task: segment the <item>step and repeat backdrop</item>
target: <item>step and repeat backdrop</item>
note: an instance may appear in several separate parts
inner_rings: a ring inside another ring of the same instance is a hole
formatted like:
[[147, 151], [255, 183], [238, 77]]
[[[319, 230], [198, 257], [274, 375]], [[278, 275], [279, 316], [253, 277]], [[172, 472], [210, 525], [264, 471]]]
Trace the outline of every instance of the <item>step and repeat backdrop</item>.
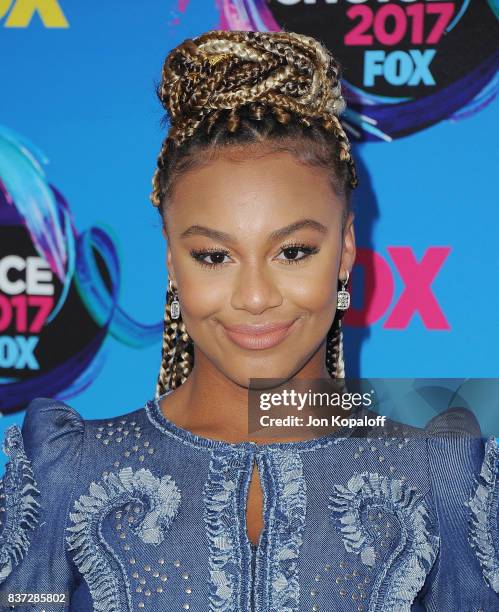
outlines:
[[345, 318], [346, 375], [371, 377], [498, 377], [499, 309], [498, 198], [495, 184], [498, 167], [498, 0], [177, 0], [82, 2], [75, 0], [0, 0], [0, 421], [0, 435], [9, 424], [22, 422], [24, 408], [32, 397], [58, 397], [68, 402], [89, 419], [136, 409], [153, 397], [161, 350], [162, 319], [167, 282], [166, 251], [159, 216], [148, 200], [155, 160], [166, 129], [159, 127], [163, 112], [154, 94], [165, 54], [183, 40], [211, 29], [295, 31], [315, 36], [328, 46], [344, 65], [344, 92], [349, 106], [343, 119], [354, 148], [361, 182], [354, 198], [358, 255], [351, 279], [352, 305]]

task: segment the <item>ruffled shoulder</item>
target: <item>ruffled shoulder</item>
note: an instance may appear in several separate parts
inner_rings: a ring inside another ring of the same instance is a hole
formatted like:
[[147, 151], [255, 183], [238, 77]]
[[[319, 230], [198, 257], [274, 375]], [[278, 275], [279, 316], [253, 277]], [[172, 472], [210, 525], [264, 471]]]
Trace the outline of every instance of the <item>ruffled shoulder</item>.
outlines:
[[[26, 450], [29, 454], [31, 447], [36, 453], [43, 452], [43, 447], [53, 441], [60, 440], [59, 444], [70, 443], [71, 434], [76, 435], [77, 438], [83, 434], [85, 427], [84, 419], [75, 409], [59, 400], [47, 398], [36, 398], [30, 402], [26, 410], [22, 428], [22, 433]], [[61, 439], [66, 436], [66, 443]]]
[[36, 534], [38, 525], [52, 522], [59, 512], [52, 512], [51, 503], [55, 498], [64, 499], [64, 493], [74, 482], [74, 468], [79, 459], [85, 425], [82, 417], [77, 411], [60, 401], [46, 398], [38, 398], [31, 401], [26, 410], [22, 428], [15, 424], [6, 429], [2, 448], [8, 459], [3, 476], [0, 481], [0, 585], [26, 555]]
[[429, 435], [444, 437], [447, 436], [470, 436], [476, 438], [481, 436], [481, 430], [479, 422], [473, 412], [466, 408], [452, 407], [438, 414], [428, 421], [425, 427], [425, 432]]

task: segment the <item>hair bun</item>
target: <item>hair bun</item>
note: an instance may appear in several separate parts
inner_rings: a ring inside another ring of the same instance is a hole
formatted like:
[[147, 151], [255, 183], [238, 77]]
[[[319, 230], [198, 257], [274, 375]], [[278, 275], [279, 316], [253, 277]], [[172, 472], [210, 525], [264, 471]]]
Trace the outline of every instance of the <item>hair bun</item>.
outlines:
[[340, 90], [341, 66], [326, 47], [313, 38], [293, 32], [257, 32], [212, 30], [198, 37], [186, 40], [169, 53], [164, 63], [161, 82], [158, 88], [158, 96], [167, 113], [172, 127], [170, 136], [176, 140], [181, 140], [180, 135], [188, 136], [212, 111], [227, 109], [234, 111], [245, 105], [251, 105], [254, 110], [268, 107], [275, 112], [293, 112], [303, 118], [322, 118], [341, 115], [346, 105]]

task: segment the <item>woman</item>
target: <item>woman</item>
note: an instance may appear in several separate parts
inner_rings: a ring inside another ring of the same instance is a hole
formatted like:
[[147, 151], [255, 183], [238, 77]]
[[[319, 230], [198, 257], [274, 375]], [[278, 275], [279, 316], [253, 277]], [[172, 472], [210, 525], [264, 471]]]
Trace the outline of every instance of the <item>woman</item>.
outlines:
[[181, 44], [167, 56], [158, 93], [171, 122], [154, 174], [152, 200], [163, 220], [169, 277], [162, 359], [156, 398], [135, 411], [110, 419], [86, 420], [63, 402], [39, 398], [29, 404], [21, 432], [15, 425], [7, 431], [4, 449], [10, 458], [3, 484], [6, 513], [2, 535], [0, 576], [2, 593], [68, 593], [65, 603], [46, 602], [35, 609], [120, 611], [124, 610], [267, 611], [490, 611], [499, 609], [497, 446], [493, 438], [431, 436], [360, 438], [349, 432], [248, 440], [247, 394], [252, 379], [294, 381], [344, 376], [341, 317], [348, 304], [347, 282], [355, 259], [355, 240], [350, 193], [358, 182], [348, 140], [338, 118], [344, 108], [338, 63], [316, 39], [289, 32], [268, 33], [212, 31]]

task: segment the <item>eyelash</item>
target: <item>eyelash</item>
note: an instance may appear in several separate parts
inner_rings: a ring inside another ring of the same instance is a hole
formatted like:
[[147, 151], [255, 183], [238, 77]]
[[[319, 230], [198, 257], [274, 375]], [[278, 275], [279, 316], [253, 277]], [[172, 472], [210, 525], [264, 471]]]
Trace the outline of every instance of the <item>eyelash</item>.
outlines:
[[[212, 263], [202, 260], [208, 255], [218, 254], [229, 255], [229, 251], [222, 249], [213, 249], [199, 250], [191, 249], [190, 252], [191, 256], [195, 259], [198, 264], [204, 267], [213, 268], [225, 265], [228, 262]], [[315, 247], [300, 243], [293, 243], [282, 248], [281, 253], [289, 250], [298, 249], [307, 254], [299, 259], [283, 260], [288, 264], [297, 264], [307, 259], [320, 250], [316, 247]]]

